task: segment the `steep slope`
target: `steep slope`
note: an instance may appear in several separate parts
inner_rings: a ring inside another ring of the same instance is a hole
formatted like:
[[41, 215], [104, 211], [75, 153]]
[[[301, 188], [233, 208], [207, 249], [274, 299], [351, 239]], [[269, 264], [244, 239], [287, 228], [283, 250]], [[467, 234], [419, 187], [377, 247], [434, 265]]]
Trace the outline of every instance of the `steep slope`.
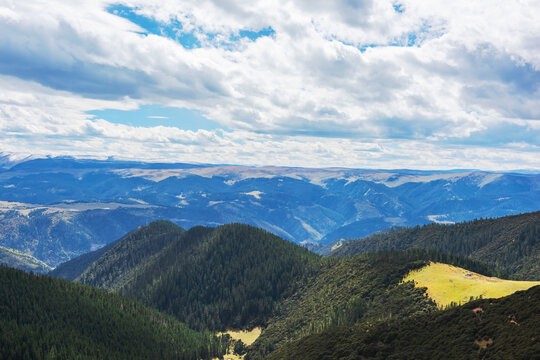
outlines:
[[158, 255], [166, 247], [177, 240], [186, 231], [180, 227], [167, 221], [157, 221], [143, 227], [140, 227], [116, 242], [115, 245], [105, 252], [76, 278], [77, 281], [91, 286], [107, 289], [117, 290], [121, 288], [132, 280], [136, 272], [140, 272], [153, 257]]
[[81, 255], [61, 264], [47, 274], [54, 277], [63, 278], [72, 281], [78, 277], [90, 266], [96, 261], [106, 252], [113, 248], [117, 243], [118, 239], [104, 246], [97, 250], [89, 252], [85, 254]]
[[[228, 327], [240, 328], [262, 325], [279, 302], [319, 264], [320, 257], [303, 248], [262, 230], [245, 225], [237, 224], [226, 225], [215, 228], [195, 227], [186, 232], [178, 232], [171, 223], [159, 222], [142, 228], [120, 241], [85, 270], [76, 280], [82, 283], [112, 290], [170, 314], [198, 329], [222, 330]], [[159, 228], [166, 225], [170, 231], [161, 232]]]
[[28, 274], [22, 271], [0, 266], [0, 359], [43, 359], [47, 358], [64, 359], [94, 359], [98, 358], [123, 359], [209, 359], [223, 353], [228, 344], [221, 344], [217, 338], [191, 330], [185, 325], [170, 317], [148, 308], [134, 301], [97, 289], [46, 276], [39, 276]]
[[485, 263], [520, 280], [540, 280], [540, 212], [533, 212], [520, 215], [510, 216], [500, 218], [476, 220], [452, 225], [432, 224], [410, 228], [386, 234], [379, 234], [360, 239], [348, 241], [330, 253], [335, 256], [349, 256], [361, 253], [393, 249], [426, 248], [448, 253], [464, 255]]
[[[87, 270], [93, 273], [103, 270], [108, 272], [112, 282], [108, 284], [98, 284], [105, 288], [109, 288], [119, 287], [119, 283], [139, 266], [142, 266], [146, 260], [156, 253], [160, 251], [176, 237], [185, 232], [182, 228], [168, 221], [156, 221], [146, 226], [142, 226], [132, 231], [123, 237], [95, 251], [87, 253], [63, 263], [48, 274], [52, 276], [74, 280], [81, 276]], [[85, 279], [85, 283], [93, 285], [90, 279]], [[100, 278], [102, 274], [96, 273], [95, 276]], [[94, 266], [91, 271], [88, 269]]]
[[425, 312], [436, 311], [436, 303], [425, 296], [425, 288], [417, 288], [410, 282], [402, 282], [403, 278], [411, 271], [425, 266], [431, 261], [438, 260], [490, 274], [490, 270], [482, 264], [467, 258], [417, 249], [412, 249], [407, 251], [393, 251], [362, 255], [349, 258], [326, 258], [315, 274], [300, 286], [294, 294], [286, 299], [268, 321], [267, 325], [258, 339], [248, 350], [248, 359], [264, 359], [266, 355], [285, 344], [311, 334], [318, 333], [329, 328], [352, 325], [358, 322], [370, 322], [382, 319], [403, 318]]
[[373, 254], [343, 259], [326, 259], [324, 266], [289, 298], [285, 300], [269, 320], [259, 339], [248, 350], [247, 359], [264, 359], [267, 354], [289, 342], [300, 339], [305, 336], [338, 326], [352, 325], [357, 322], [375, 318], [386, 318], [392, 316], [407, 316], [420, 312], [436, 310], [435, 303], [424, 296], [424, 290], [415, 288], [410, 283], [400, 284], [401, 280], [410, 270], [422, 267], [427, 263], [423, 258], [425, 254], [387, 253], [383, 254]]
[[46, 273], [53, 269], [43, 262], [37, 259], [32, 256], [17, 250], [7, 248], [0, 246], [0, 265], [4, 265], [26, 271], [32, 271], [35, 273]]
[[396, 319], [375, 323], [363, 323], [345, 327], [338, 327], [316, 334], [308, 336], [299, 341], [284, 346], [268, 357], [269, 360], [288, 359], [308, 360], [337, 359], [518, 359], [526, 360], [537, 359], [540, 352], [540, 344], [537, 325], [540, 321], [540, 285], [526, 291], [519, 292], [504, 298], [479, 300], [471, 302], [463, 306], [401, 319]]

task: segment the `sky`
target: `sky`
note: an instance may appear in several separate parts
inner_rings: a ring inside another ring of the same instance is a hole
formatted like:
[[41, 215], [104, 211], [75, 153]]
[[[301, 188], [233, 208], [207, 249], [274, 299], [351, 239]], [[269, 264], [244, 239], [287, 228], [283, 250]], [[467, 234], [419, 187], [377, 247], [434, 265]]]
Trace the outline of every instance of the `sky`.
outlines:
[[540, 170], [540, 1], [456, 0], [316, 0], [276, 1], [191, 0], [179, 1], [157, 0], [108, 1], [104, 0], [0, 0], [0, 154], [64, 155], [158, 161], [320, 167], [515, 170]]

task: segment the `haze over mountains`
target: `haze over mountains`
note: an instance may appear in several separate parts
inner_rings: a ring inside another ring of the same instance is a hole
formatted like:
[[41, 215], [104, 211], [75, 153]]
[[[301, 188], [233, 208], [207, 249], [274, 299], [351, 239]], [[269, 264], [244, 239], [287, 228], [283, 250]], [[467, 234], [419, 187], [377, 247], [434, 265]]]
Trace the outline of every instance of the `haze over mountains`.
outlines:
[[342, 238], [357, 238], [394, 226], [409, 226], [433, 222], [450, 223], [484, 217], [496, 217], [540, 209], [540, 174], [497, 173], [474, 171], [445, 171], [322, 169], [145, 163], [141, 162], [84, 160], [69, 158], [47, 158], [24, 161], [15, 164], [4, 161], [0, 176], [0, 245], [29, 253], [52, 266], [111, 242], [136, 227], [158, 219], [170, 220], [185, 228], [200, 225], [214, 226], [225, 223], [240, 222], [260, 227], [294, 242], [316, 246]]

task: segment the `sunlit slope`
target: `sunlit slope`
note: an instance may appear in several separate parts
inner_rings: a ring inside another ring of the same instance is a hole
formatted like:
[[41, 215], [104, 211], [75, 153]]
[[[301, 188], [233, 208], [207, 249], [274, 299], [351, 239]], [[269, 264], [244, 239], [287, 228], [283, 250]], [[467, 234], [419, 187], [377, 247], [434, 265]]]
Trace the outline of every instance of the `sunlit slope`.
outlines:
[[498, 298], [509, 295], [517, 291], [528, 289], [536, 285], [540, 285], [540, 281], [517, 281], [505, 280], [494, 277], [487, 277], [455, 266], [433, 262], [427, 266], [409, 273], [404, 279], [404, 281], [414, 281], [417, 287], [426, 287], [428, 296], [434, 300], [441, 308], [452, 303], [462, 304], [467, 302], [472, 298], [482, 297], [483, 298]]
[[226, 333], [230, 335], [233, 340], [241, 340], [244, 344], [248, 346], [252, 344], [260, 335], [262, 331], [261, 327], [257, 327], [251, 330], [228, 330]]
[[[229, 330], [224, 333], [219, 333], [216, 335], [220, 336], [224, 334], [228, 334], [233, 341], [230, 346], [228, 351], [224, 357], [225, 359], [236, 360], [240, 360], [244, 359], [245, 355], [240, 355], [234, 354], [234, 341], [240, 340], [247, 346], [248, 346], [255, 342], [262, 332], [262, 328], [258, 327], [251, 330]], [[217, 358], [214, 359], [217, 360]]]
[[49, 265], [37, 259], [32, 256], [21, 251], [0, 246], [0, 264], [19, 269], [26, 271], [32, 271], [35, 273], [45, 273], [51, 271], [52, 269]]

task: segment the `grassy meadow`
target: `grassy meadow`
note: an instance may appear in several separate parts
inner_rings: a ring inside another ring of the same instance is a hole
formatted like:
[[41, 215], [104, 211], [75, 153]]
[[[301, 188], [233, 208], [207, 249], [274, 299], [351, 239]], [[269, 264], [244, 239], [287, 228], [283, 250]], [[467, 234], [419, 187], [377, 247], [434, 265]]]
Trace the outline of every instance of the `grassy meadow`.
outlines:
[[455, 266], [433, 262], [428, 265], [418, 270], [411, 271], [402, 281], [414, 281], [416, 287], [426, 287], [428, 296], [436, 302], [439, 307], [444, 307], [452, 303], [463, 304], [475, 298], [498, 298], [506, 296], [520, 290], [526, 290], [536, 285], [540, 285], [540, 281], [519, 281], [505, 280], [494, 277], [487, 277]]

